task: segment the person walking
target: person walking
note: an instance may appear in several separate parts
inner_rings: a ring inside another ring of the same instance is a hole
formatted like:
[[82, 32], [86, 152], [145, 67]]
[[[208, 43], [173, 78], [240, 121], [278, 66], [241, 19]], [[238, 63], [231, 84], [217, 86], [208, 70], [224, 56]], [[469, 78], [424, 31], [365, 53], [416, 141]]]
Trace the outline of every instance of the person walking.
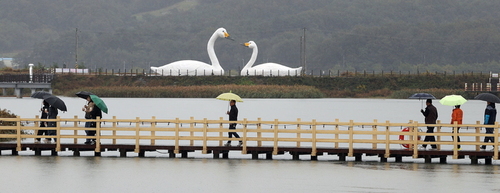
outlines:
[[[462, 124], [463, 116], [463, 112], [460, 108], [460, 105], [456, 105], [454, 109], [452, 111], [452, 115], [451, 124], [455, 124], [455, 122], [460, 125]], [[457, 148], [459, 150], [461, 150], [461, 145], [458, 145]], [[460, 138], [461, 137], [457, 136], [457, 141], [460, 142]], [[457, 133], [459, 133], [459, 131], [460, 127], [457, 127]], [[452, 136], [452, 140], [454, 140], [454, 136]], [[452, 132], [453, 134], [453, 131]]]
[[[102, 112], [95, 104], [90, 97], [89, 95], [86, 99], [88, 102], [82, 109], [85, 113], [85, 118], [88, 119], [97, 119], [97, 117], [101, 117], [102, 119]], [[85, 127], [88, 128], [96, 128], [96, 122], [91, 122], [89, 121], [85, 123]], [[85, 143], [84, 144], [90, 145], [94, 145], [96, 142], [94, 137], [93, 139], [87, 138]], [[86, 136], [95, 136], [96, 134], [96, 130], [85, 130], [86, 134]]]
[[[56, 119], [58, 114], [58, 109], [55, 107], [51, 105], [50, 106], [48, 109], [47, 118], [50, 119]], [[47, 130], [47, 135], [51, 136], [55, 136], [56, 134], [56, 130], [52, 130]], [[48, 122], [47, 123], [47, 127], [56, 127], [56, 122], [52, 121]], [[51, 143], [51, 141], [49, 137], [47, 141], [47, 143]], [[54, 142], [58, 141], [56, 140], [58, 139], [54, 138]]]
[[[426, 105], [425, 112], [422, 108], [421, 111], [425, 118], [425, 124], [436, 124], [436, 121], [438, 117], [438, 113], [436, 107], [432, 105], [432, 99], [427, 99], [426, 102], [427, 107]], [[435, 142], [435, 137], [433, 136], [428, 135], [424, 138], [424, 142]], [[434, 127], [432, 126], [427, 126], [427, 130], [426, 133], [434, 133]], [[432, 150], [436, 150], [437, 149], [437, 145], [435, 144], [431, 144], [431, 148]], [[422, 145], [423, 149], [426, 149], [427, 145], [428, 144], [424, 144]]]
[[[44, 100], [43, 103], [42, 101], [43, 107], [39, 110], [41, 110], [41, 119], [47, 119], [48, 117], [49, 104]], [[48, 130], [44, 129], [40, 129], [37, 131], [37, 135], [48, 135]], [[41, 121], [39, 127], [47, 127], [47, 122], [45, 121]], [[36, 138], [35, 141], [35, 143], [40, 143], [41, 138]], [[47, 143], [50, 142], [50, 138], [46, 138], [44, 141]]]
[[[495, 103], [489, 102], [487, 102], [487, 106], [485, 110], [484, 117], [484, 125], [494, 125], [496, 121], [496, 116], [497, 112], [495, 108]], [[494, 137], [485, 137], [484, 140], [484, 142], [493, 142], [495, 141]], [[494, 128], [485, 128], [486, 130], [486, 134], [493, 134], [494, 132]], [[486, 150], [486, 145], [483, 145], [479, 148], [481, 148], [481, 150]]]
[[[237, 121], [238, 112], [238, 108], [236, 106], [236, 102], [235, 100], [231, 100], [230, 103], [230, 107], [231, 107], [230, 111], [226, 111], [229, 116], [229, 121]], [[240, 138], [240, 137], [236, 132], [228, 132], [229, 139], [230, 138], [232, 138], [233, 134], [236, 138]], [[229, 129], [236, 129], [236, 123], [232, 123], [230, 124], [229, 125]], [[231, 146], [231, 140], [228, 140], [225, 146]], [[241, 147], [243, 143], [240, 139], [238, 146], [237, 144], [237, 147]]]

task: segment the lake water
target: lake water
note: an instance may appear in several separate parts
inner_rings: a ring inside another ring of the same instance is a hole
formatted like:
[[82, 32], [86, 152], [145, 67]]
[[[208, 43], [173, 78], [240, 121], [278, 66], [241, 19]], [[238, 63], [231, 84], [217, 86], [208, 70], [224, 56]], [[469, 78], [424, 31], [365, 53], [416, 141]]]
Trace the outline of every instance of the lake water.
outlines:
[[[422, 159], [405, 158], [403, 163], [395, 163], [390, 158], [389, 163], [379, 163], [377, 159], [367, 159], [363, 162], [352, 162], [353, 158], [348, 158], [349, 162], [340, 162], [336, 156], [322, 156], [319, 161], [293, 161], [289, 155], [276, 156], [274, 160], [251, 160], [249, 156], [231, 151], [229, 160], [208, 158], [200, 154], [193, 154], [195, 158], [168, 158], [168, 154], [149, 152], [146, 158], [129, 157], [120, 158], [118, 153], [102, 153], [103, 157], [93, 157], [89, 156], [75, 157], [69, 155], [55, 156], [36, 156], [31, 152], [20, 152], [20, 156], [0, 155], [0, 171], [2, 171], [2, 192], [473, 192], [500, 192], [500, 162], [494, 160], [492, 165], [470, 165], [468, 160], [449, 160], [451, 164], [425, 164]], [[277, 119], [294, 121], [298, 118], [304, 120], [333, 121], [338, 118], [342, 121], [370, 122], [376, 119], [380, 122], [388, 120], [392, 122], [407, 122], [411, 120], [423, 122], [423, 117], [419, 111], [423, 101], [413, 100], [369, 99], [244, 99], [245, 102], [237, 104], [240, 112], [239, 118], [271, 120]], [[137, 117], [146, 118], [154, 116], [159, 119], [181, 118], [212, 119], [226, 118], [227, 102], [213, 99], [150, 99], [104, 98], [109, 108], [109, 114], [104, 114], [104, 118], [115, 116], [120, 119]], [[33, 117], [38, 114], [41, 100], [28, 98], [0, 98], [0, 108], [9, 110], [22, 117]], [[474, 123], [482, 118], [486, 104], [482, 101], [470, 101], [461, 107], [464, 111], [464, 123]], [[64, 118], [71, 118], [75, 115], [82, 117], [81, 107], [86, 103], [81, 98], [61, 97], [66, 103], [69, 112], [58, 114]], [[439, 119], [446, 123], [449, 122], [452, 108], [440, 105], [436, 99], [435, 104], [439, 112]]]

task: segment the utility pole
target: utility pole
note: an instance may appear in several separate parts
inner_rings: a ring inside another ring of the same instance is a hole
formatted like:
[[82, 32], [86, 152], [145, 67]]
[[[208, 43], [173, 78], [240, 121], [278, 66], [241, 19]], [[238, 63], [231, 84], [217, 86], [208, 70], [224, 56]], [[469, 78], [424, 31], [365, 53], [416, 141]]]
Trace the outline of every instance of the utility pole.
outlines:
[[78, 59], [77, 55], [78, 49], [78, 28], [76, 28], [75, 35], [75, 41], [76, 39], [75, 48], [75, 69], [78, 69]]
[[303, 36], [301, 37], [300, 56], [301, 57], [302, 75], [305, 75], [306, 71], [306, 28], [303, 28]]

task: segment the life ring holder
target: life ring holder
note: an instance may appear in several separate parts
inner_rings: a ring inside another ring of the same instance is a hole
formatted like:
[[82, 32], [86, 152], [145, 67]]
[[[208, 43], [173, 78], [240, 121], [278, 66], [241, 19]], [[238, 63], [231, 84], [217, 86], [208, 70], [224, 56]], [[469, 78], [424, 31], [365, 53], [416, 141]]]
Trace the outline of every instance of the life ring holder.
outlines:
[[[410, 132], [410, 128], [408, 127], [403, 128], [401, 131], [404, 132]], [[401, 146], [407, 149], [410, 148], [410, 144], [401, 144]], [[402, 140], [403, 141], [408, 139], [405, 139], [405, 135], [399, 135], [399, 140]], [[417, 140], [421, 140], [421, 136], [419, 136], [418, 135]], [[420, 128], [419, 131], [420, 132], [421, 132]], [[408, 138], [409, 140], [409, 135]]]

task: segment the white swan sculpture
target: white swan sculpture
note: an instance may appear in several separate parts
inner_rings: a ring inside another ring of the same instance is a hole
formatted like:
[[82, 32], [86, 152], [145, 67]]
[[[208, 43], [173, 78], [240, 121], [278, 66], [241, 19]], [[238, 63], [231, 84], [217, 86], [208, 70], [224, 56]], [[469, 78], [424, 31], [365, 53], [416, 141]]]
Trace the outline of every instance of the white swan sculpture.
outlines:
[[170, 63], [160, 67], [150, 67], [152, 71], [160, 75], [167, 76], [201, 76], [220, 75], [224, 75], [224, 70], [220, 65], [214, 50], [214, 44], [217, 38], [226, 38], [232, 40], [227, 32], [225, 28], [218, 28], [213, 34], [209, 40], [207, 44], [207, 51], [212, 65], [200, 61], [190, 60], [183, 60]]
[[301, 74], [302, 67], [295, 68], [291, 68], [280, 64], [274, 63], [266, 63], [258, 65], [257, 65], [253, 67], [251, 66], [255, 63], [258, 53], [258, 48], [255, 42], [254, 41], [250, 41], [246, 43], [244, 43], [244, 47], [245, 46], [252, 49], [253, 51], [250, 59], [243, 69], [241, 71], [241, 76], [296, 76]]

